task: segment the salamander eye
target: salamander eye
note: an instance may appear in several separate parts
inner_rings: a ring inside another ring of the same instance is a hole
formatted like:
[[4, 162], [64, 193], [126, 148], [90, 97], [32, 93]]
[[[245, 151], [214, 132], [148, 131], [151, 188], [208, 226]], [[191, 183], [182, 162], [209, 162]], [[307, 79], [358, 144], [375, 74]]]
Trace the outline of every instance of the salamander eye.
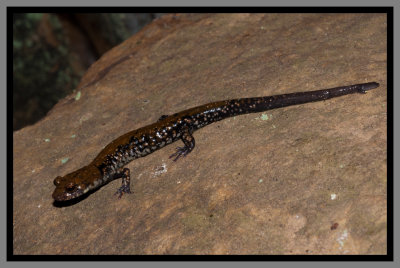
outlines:
[[74, 192], [76, 190], [77, 186], [77, 185], [73, 183], [69, 183], [66, 187], [65, 190], [68, 192]]
[[60, 185], [61, 181], [61, 177], [59, 176], [55, 178], [53, 184], [54, 182], [55, 187], [56, 186]]

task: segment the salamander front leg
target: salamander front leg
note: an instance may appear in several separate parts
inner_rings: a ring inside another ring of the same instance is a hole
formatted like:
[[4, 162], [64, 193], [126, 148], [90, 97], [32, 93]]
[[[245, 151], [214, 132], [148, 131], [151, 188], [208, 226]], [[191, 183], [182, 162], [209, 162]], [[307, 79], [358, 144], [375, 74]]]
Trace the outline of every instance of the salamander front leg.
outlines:
[[124, 193], [128, 193], [129, 194], [131, 193], [130, 188], [130, 171], [128, 168], [124, 168], [123, 170], [116, 175], [116, 178], [122, 177], [122, 184], [121, 186], [114, 195], [115, 195], [119, 194], [118, 198], [120, 199]]
[[188, 154], [194, 149], [195, 145], [195, 140], [189, 130], [188, 130], [183, 133], [181, 138], [184, 144], [184, 146], [182, 147], [176, 147], [177, 151], [168, 158], [171, 158], [176, 157], [172, 160], [174, 161], [177, 161], [180, 157], [184, 157]]

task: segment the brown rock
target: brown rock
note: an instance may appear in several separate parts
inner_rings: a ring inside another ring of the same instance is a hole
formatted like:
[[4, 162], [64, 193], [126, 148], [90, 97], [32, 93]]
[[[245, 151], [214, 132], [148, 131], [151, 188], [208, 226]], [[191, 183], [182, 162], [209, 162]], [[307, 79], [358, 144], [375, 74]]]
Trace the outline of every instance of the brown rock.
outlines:
[[[386, 16], [378, 14], [231, 14], [193, 15], [182, 14], [164, 16], [106, 54], [89, 69], [76, 92], [63, 100], [41, 121], [14, 133], [13, 177], [14, 181], [13, 203], [14, 254], [386, 254], [387, 109], [386, 68]], [[71, 172], [90, 162], [104, 146], [123, 133], [156, 121], [161, 115], [174, 113], [194, 106], [221, 99], [269, 95], [314, 90], [370, 81], [380, 82], [380, 87], [364, 95], [356, 94], [326, 101], [295, 106], [232, 118], [214, 124], [195, 132], [196, 147], [191, 154], [175, 163], [167, 158], [180, 144], [176, 143], [128, 165], [132, 173], [133, 194], [117, 199], [113, 194], [120, 185], [120, 180], [113, 181], [77, 204], [63, 208], [52, 206], [53, 178]], [[334, 220], [341, 227], [333, 232], [329, 229]]]

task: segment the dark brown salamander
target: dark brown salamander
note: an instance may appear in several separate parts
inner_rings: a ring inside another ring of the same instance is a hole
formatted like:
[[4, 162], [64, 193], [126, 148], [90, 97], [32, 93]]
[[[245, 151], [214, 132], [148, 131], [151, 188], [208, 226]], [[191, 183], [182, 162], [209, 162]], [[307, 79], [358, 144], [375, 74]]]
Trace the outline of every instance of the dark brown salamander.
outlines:
[[195, 130], [217, 121], [230, 117], [243, 114], [259, 112], [282, 107], [310, 102], [318, 101], [353, 93], [364, 93], [368, 90], [376, 88], [380, 85], [374, 81], [369, 83], [359, 84], [315, 91], [294, 93], [263, 97], [235, 99], [215, 102], [196, 107], [168, 116], [163, 116], [155, 123], [124, 134], [107, 145], [90, 164], [62, 177], [58, 176], [54, 181], [56, 188], [52, 196], [57, 201], [64, 201], [74, 199], [115, 179], [122, 178], [122, 185], [116, 193], [120, 197], [125, 193], [130, 193], [130, 170], [122, 167], [136, 158], [145, 156], [171, 143], [180, 139], [184, 142], [184, 147], [177, 147], [177, 151], [169, 157], [175, 161], [191, 152], [195, 146], [195, 140], [192, 135]]

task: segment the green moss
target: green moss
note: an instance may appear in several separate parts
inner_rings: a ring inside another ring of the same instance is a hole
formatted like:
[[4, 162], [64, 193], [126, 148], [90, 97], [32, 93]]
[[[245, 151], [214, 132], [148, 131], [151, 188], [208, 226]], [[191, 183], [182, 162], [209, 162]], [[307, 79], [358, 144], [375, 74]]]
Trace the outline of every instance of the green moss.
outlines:
[[43, 15], [42, 13], [28, 13], [27, 12], [26, 17], [29, 21], [33, 21], [35, 22], [40, 21]]
[[268, 120], [269, 119], [268, 114], [262, 114], [261, 116], [261, 120]]
[[75, 97], [75, 100], [78, 101], [80, 99], [81, 95], [81, 91], [78, 91]]
[[21, 41], [17, 40], [13, 40], [13, 47], [16, 49], [20, 49], [22, 47], [23, 43]]
[[[55, 15], [48, 14], [46, 18], [40, 13], [14, 14], [13, 21], [13, 101], [14, 115], [21, 115], [21, 111], [15, 113], [19, 107], [25, 107], [26, 114], [23, 117], [14, 119], [14, 129], [18, 129], [21, 121], [26, 119], [29, 123], [35, 121], [42, 117], [59, 99], [67, 95], [79, 82], [79, 76], [75, 75], [69, 64], [69, 54], [68, 43], [60, 23]], [[50, 44], [41, 34], [40, 27], [49, 27], [58, 45]], [[40, 26], [41, 20], [48, 18], [46, 26]]]

